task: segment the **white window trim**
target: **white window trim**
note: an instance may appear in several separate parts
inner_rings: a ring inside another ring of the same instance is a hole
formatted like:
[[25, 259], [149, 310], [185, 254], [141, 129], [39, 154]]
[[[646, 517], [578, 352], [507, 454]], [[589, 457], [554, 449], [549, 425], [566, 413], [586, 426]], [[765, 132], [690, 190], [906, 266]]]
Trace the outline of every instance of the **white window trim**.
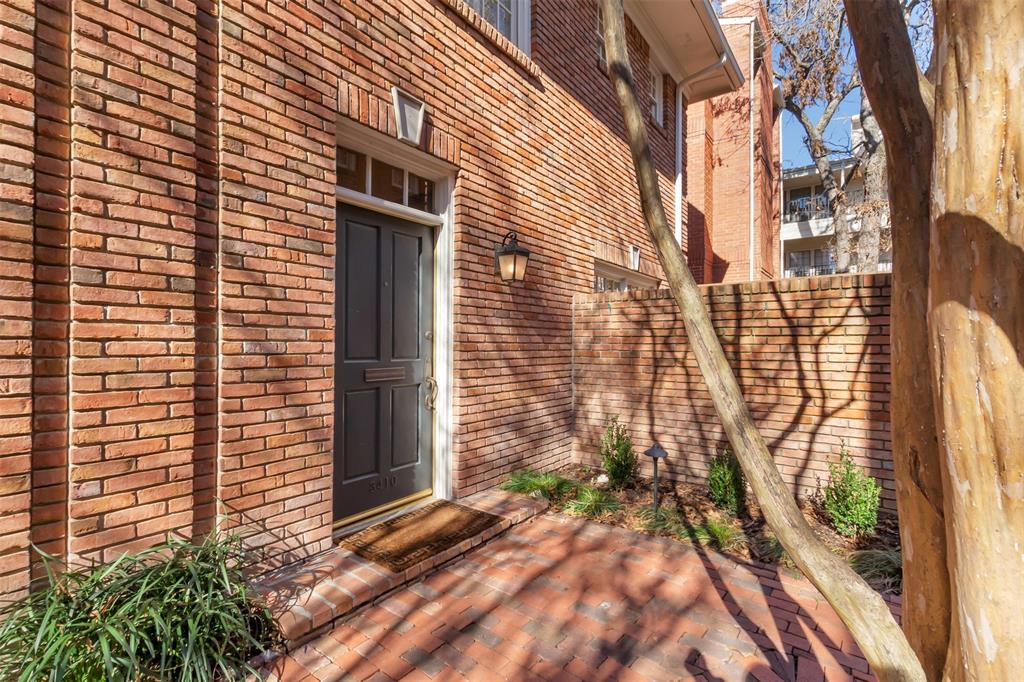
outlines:
[[[531, 0], [509, 0], [509, 7], [511, 12], [510, 25], [511, 35], [505, 37], [529, 58], [531, 54]], [[482, 20], [490, 25], [502, 36], [500, 29], [486, 18], [482, 12], [478, 10], [470, 3], [469, 6]]]
[[650, 73], [651, 85], [654, 91], [651, 95], [653, 100], [651, 114], [652, 119], [660, 126], [664, 126], [664, 73], [652, 59], [650, 62]]
[[656, 278], [628, 268], [600, 259], [594, 259], [594, 280], [601, 278], [618, 281], [625, 281], [630, 289], [657, 289], [661, 281]]

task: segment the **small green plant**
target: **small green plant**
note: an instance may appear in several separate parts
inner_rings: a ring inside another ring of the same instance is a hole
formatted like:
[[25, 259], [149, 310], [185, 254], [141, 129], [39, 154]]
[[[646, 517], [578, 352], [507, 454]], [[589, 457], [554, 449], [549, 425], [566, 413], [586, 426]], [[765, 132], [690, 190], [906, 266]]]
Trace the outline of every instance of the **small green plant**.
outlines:
[[619, 422], [617, 417], [613, 417], [610, 422], [602, 438], [600, 449], [600, 454], [604, 469], [608, 476], [610, 488], [621, 489], [630, 483], [635, 479], [638, 468], [638, 458], [633, 448], [633, 444], [627, 428]]
[[829, 463], [830, 478], [824, 493], [824, 508], [832, 526], [840, 534], [849, 537], [870, 533], [875, 528], [880, 499], [881, 489], [873, 477], [861, 471], [854, 462], [843, 443], [839, 453], [839, 461]]
[[505, 490], [523, 494], [538, 494], [549, 500], [556, 500], [561, 499], [573, 492], [578, 484], [566, 478], [550, 472], [540, 472], [527, 469], [513, 473], [507, 481], [500, 486]]
[[848, 558], [851, 567], [879, 592], [898, 593], [902, 591], [902, 559], [900, 549], [867, 549], [852, 552]]
[[66, 572], [59, 571], [52, 557], [45, 557], [49, 585], [0, 609], [0, 679], [23, 682], [43, 680], [78, 682], [101, 680], [172, 680], [189, 681], [238, 680], [256, 672], [247, 662], [273, 644], [278, 637], [269, 611], [247, 583], [242, 568], [245, 558], [240, 537], [210, 537], [198, 545], [176, 537], [138, 554], [124, 556], [107, 565]]
[[709, 496], [715, 505], [735, 516], [744, 511], [746, 506], [746, 483], [738, 460], [727, 446], [724, 451], [713, 459], [710, 466], [708, 477]]
[[566, 503], [564, 508], [567, 513], [580, 516], [592, 517], [598, 517], [622, 508], [620, 504], [613, 496], [606, 492], [590, 486], [583, 486], [578, 489], [576, 498]]
[[682, 518], [677, 510], [671, 507], [659, 506], [656, 512], [652, 506], [644, 506], [637, 510], [636, 515], [638, 522], [638, 527], [643, 530], [654, 533], [663, 533], [676, 534], [683, 523]]
[[710, 517], [705, 522], [694, 526], [681, 528], [679, 535], [685, 539], [689, 539], [703, 545], [710, 546], [718, 550], [728, 552], [737, 550], [747, 544], [747, 538], [741, 529], [728, 520]]

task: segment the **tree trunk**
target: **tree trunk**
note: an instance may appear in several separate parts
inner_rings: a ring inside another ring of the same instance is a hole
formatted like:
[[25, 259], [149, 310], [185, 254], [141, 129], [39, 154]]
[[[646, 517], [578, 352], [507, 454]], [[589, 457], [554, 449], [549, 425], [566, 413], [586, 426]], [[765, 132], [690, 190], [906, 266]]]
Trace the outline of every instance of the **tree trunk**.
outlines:
[[923, 664], [929, 679], [938, 679], [943, 669], [949, 635], [950, 609], [949, 578], [946, 566], [946, 535], [943, 511], [942, 461], [938, 443], [928, 358], [927, 303], [931, 167], [933, 134], [930, 85], [921, 82], [899, 2], [867, 3], [860, 0], [846, 0], [849, 26], [858, 57], [864, 87], [882, 132], [886, 153], [893, 249], [893, 291], [891, 309], [892, 382], [891, 399], [892, 446], [903, 559], [902, 623], [908, 638]]
[[945, 465], [945, 510], [953, 607], [946, 674], [950, 679], [1017, 680], [1024, 674], [1024, 401], [1020, 396], [1024, 381], [1024, 33], [1024, 3], [1012, 0], [989, 0], [985, 2], [937, 2], [936, 11], [937, 84], [935, 94], [935, 148], [931, 200], [931, 238], [928, 317], [934, 386]]
[[865, 157], [859, 169], [863, 182], [863, 196], [860, 202], [860, 228], [857, 239], [856, 260], [856, 271], [862, 273], [878, 272], [883, 234], [889, 221], [886, 179], [886, 158], [885, 149], [881, 142], [881, 133], [865, 90], [862, 86], [861, 91], [860, 121], [864, 139]]
[[707, 309], [666, 218], [648, 142], [644, 116], [636, 94], [626, 46], [622, 0], [601, 0], [604, 22], [604, 37], [610, 77], [623, 114], [626, 133], [634, 164], [645, 219], [673, 296], [682, 314], [689, 342], [729, 441], [767, 521], [796, 564], [818, 588], [848, 626], [876, 674], [884, 680], [924, 680], [923, 671], [883, 599], [840, 559], [817, 540], [774, 464], [773, 459], [756, 428], [712, 324]]

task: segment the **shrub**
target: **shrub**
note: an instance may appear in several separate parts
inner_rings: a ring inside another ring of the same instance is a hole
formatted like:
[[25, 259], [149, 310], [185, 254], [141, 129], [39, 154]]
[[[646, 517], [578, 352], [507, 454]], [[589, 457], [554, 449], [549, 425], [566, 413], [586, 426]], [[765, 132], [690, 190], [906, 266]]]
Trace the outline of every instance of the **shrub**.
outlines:
[[235, 537], [208, 538], [199, 545], [176, 538], [134, 555], [125, 555], [110, 564], [60, 573], [52, 557], [45, 557], [49, 585], [0, 609], [0, 679], [33, 682], [40, 680], [172, 680], [191, 681], [236, 680], [255, 673], [247, 661], [273, 644], [277, 638], [271, 615], [247, 583], [241, 567], [244, 557], [240, 538]]
[[600, 447], [600, 454], [603, 466], [609, 478], [609, 485], [614, 489], [621, 489], [634, 480], [638, 469], [638, 457], [634, 451], [631, 438], [625, 425], [619, 423], [617, 417], [613, 417], [608, 426], [602, 439]]
[[575, 489], [577, 484], [566, 478], [550, 472], [539, 472], [527, 469], [515, 473], [501, 486], [503, 490], [524, 494], [538, 494], [549, 500], [555, 500], [560, 499], [569, 494]]
[[902, 589], [902, 559], [900, 549], [867, 549], [852, 552], [848, 558], [851, 567], [878, 591], [899, 593]]
[[861, 471], [852, 460], [844, 444], [840, 449], [839, 461], [829, 463], [830, 478], [824, 494], [824, 508], [833, 528], [842, 535], [850, 537], [871, 532], [876, 525], [881, 489], [873, 477]]
[[568, 502], [565, 506], [565, 511], [574, 515], [592, 517], [597, 517], [617, 510], [622, 506], [615, 498], [606, 492], [590, 486], [584, 486], [579, 488], [575, 499]]
[[743, 531], [727, 520], [710, 517], [704, 523], [690, 527], [680, 528], [680, 537], [685, 537], [704, 545], [710, 546], [721, 551], [727, 552], [737, 550], [747, 544], [747, 539]]
[[735, 516], [745, 510], [746, 502], [746, 483], [738, 461], [728, 447], [713, 459], [710, 466], [708, 477], [709, 495], [714, 504], [720, 508], [728, 511]]

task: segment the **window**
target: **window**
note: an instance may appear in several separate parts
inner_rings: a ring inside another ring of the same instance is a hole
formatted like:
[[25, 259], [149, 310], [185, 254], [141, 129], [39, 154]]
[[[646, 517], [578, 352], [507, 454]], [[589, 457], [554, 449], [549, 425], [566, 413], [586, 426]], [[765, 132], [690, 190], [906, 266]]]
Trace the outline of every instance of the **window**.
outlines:
[[654, 289], [658, 287], [659, 282], [656, 278], [600, 260], [595, 260], [595, 267], [594, 292], [601, 292], [613, 291], [622, 292], [638, 289]]
[[435, 181], [401, 167], [389, 164], [379, 159], [371, 158], [366, 154], [339, 146], [337, 150], [337, 186], [362, 194], [368, 194], [374, 197], [429, 213], [435, 213]]
[[595, 45], [599, 63], [603, 68], [607, 68], [607, 58], [605, 50], [604, 31], [603, 14], [601, 6], [598, 4], [596, 19], [597, 19], [596, 32], [596, 38]]
[[831, 249], [827, 248], [812, 249], [790, 252], [787, 256], [785, 277], [799, 277], [825, 275], [833, 274], [835, 270], [835, 263]]
[[467, 4], [496, 29], [524, 52], [530, 54], [530, 0], [466, 0]]
[[652, 119], [659, 125], [663, 125], [663, 112], [664, 107], [663, 86], [663, 76], [653, 61], [650, 65], [650, 87], [649, 91], [650, 99], [650, 114]]

